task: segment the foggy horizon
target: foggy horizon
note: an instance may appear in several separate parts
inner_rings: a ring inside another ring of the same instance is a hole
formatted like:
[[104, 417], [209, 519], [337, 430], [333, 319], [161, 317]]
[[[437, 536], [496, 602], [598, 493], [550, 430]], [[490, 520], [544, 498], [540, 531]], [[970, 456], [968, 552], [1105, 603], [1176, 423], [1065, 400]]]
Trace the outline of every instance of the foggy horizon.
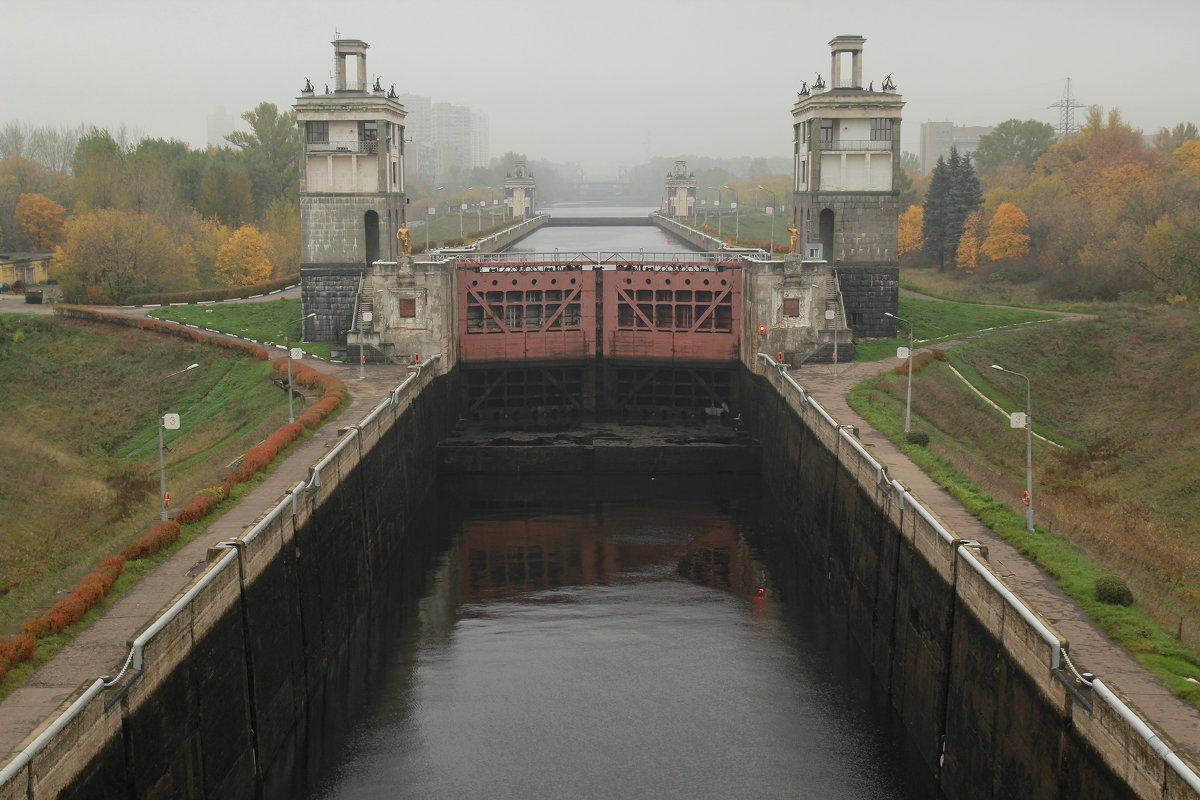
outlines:
[[1133, 15], [1115, 2], [1049, 4], [1017, 0], [1005, 6], [958, 11], [948, 24], [940, 5], [924, 0], [901, 6], [868, 1], [849, 11], [823, 7], [803, 11], [781, 0], [753, 0], [735, 5], [699, 0], [687, 6], [626, 0], [566, 4], [535, 0], [514, 7], [474, 0], [419, 8], [367, 4], [350, 13], [306, 0], [288, 5], [220, 1], [165, 9], [142, 0], [118, 0], [104, 5], [67, 0], [58, 4], [23, 5], [7, 10], [7, 50], [24, 74], [7, 88], [0, 124], [17, 121], [33, 126], [93, 125], [115, 131], [123, 124], [137, 137], [179, 139], [198, 149], [206, 147], [207, 117], [221, 109], [245, 129], [239, 116], [265, 100], [289, 111], [307, 77], [320, 93], [333, 70], [334, 37], [366, 40], [368, 82], [470, 109], [488, 118], [489, 160], [516, 151], [533, 160], [578, 164], [589, 178], [605, 179], [652, 158], [791, 158], [791, 108], [802, 83], [830, 77], [829, 40], [842, 34], [864, 35], [863, 83], [879, 86], [890, 73], [904, 101], [901, 149], [917, 154], [921, 122], [950, 121], [962, 126], [993, 125], [1010, 118], [1059, 124], [1058, 102], [1070, 77], [1081, 121], [1088, 105], [1119, 108], [1125, 121], [1149, 134], [1185, 121], [1200, 122], [1200, 99], [1190, 86], [1190, 32], [1200, 12], [1183, 0], [1161, 0], [1157, 16]]

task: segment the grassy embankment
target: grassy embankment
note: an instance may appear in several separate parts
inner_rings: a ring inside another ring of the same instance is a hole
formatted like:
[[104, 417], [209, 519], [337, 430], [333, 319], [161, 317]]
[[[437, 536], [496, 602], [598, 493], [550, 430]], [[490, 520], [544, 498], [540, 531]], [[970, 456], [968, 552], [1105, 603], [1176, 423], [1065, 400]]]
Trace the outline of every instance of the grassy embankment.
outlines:
[[[850, 395], [854, 407], [999, 534], [1042, 565], [1103, 629], [1192, 704], [1200, 705], [1200, 637], [1200, 481], [1195, 454], [1200, 443], [1200, 409], [1191, 400], [1200, 388], [1200, 320], [1190, 308], [1119, 307], [1092, 308], [1097, 320], [1024, 330], [969, 343], [946, 352], [946, 362], [932, 360], [913, 373], [912, 428], [930, 434], [929, 447], [909, 445], [903, 435], [907, 375], [892, 371], [864, 381]], [[1035, 535], [1026, 531], [1020, 497], [1025, 477], [1025, 436], [972, 392], [948, 367], [953, 364], [971, 384], [1006, 410], [1024, 410], [1025, 381], [989, 368], [993, 363], [1028, 374], [1032, 385], [1034, 430], [1060, 446], [1034, 441]], [[1136, 602], [1130, 607], [1101, 603], [1096, 595], [1096, 578], [1115, 572], [1131, 586]], [[903, 298], [900, 313], [916, 319], [918, 339], [926, 329], [920, 301]]]
[[[183, 305], [157, 309], [149, 313], [151, 317], [230, 334], [259, 342], [283, 346], [288, 339], [294, 347], [299, 347], [309, 354], [328, 359], [336, 342], [301, 342], [301, 323], [302, 307], [300, 299], [281, 298], [274, 300], [250, 303], [224, 303], [201, 305]], [[285, 354], [281, 351], [272, 358]]]
[[[270, 382], [270, 363], [218, 348], [137, 330], [51, 317], [4, 315], [0, 317], [0, 467], [0, 599], [0, 633], [17, 633], [26, 621], [68, 591], [103, 557], [113, 555], [146, 531], [159, 513], [157, 399], [160, 382], [164, 409], [181, 414], [181, 430], [166, 432], [168, 488], [177, 503], [224, 473], [229, 463], [287, 422], [286, 394]], [[36, 660], [10, 673], [10, 682], [21, 680], [69, 637], [67, 632], [39, 642]], [[164, 554], [128, 563], [109, 598], [115, 596]], [[253, 484], [241, 484], [227, 503], [247, 492]], [[192, 363], [201, 368], [161, 380]]]

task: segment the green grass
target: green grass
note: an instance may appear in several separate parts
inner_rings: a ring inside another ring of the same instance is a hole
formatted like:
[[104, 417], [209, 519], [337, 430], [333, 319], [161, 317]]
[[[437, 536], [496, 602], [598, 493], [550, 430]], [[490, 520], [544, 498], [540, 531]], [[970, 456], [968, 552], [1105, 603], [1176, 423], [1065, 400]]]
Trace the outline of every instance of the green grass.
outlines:
[[149, 313], [155, 318], [204, 328], [282, 347], [287, 342], [309, 354], [332, 361], [332, 349], [341, 346], [336, 342], [301, 342], [301, 325], [302, 305], [299, 299], [280, 298], [276, 300], [260, 302], [177, 306], [157, 309]]
[[[1001, 330], [1015, 330], [1025, 326], [1053, 319], [1056, 315], [1037, 310], [998, 308], [968, 303], [931, 300], [901, 296], [898, 305], [898, 316], [912, 323], [914, 347], [931, 346], [943, 342]], [[855, 342], [855, 361], [875, 361], [895, 355], [898, 346], [908, 346], [908, 326], [901, 323], [897, 327], [904, 335], [897, 339]]]
[[[11, 633], [51, 602], [56, 592], [69, 591], [95, 564], [145, 532], [159, 510], [157, 419], [157, 396], [161, 385], [164, 410], [181, 413], [182, 430], [165, 432], [168, 489], [179, 504], [203, 484], [221, 477], [227, 465], [279, 427], [287, 419], [287, 396], [269, 381], [269, 363], [217, 348], [139, 331], [59, 318], [0, 316], [0, 415], [0, 475], [0, 504], [6, 511], [0, 518], [0, 633]], [[189, 363], [200, 363], [200, 369], [163, 379]]]
[[[906, 377], [892, 372], [860, 383], [850, 392], [852, 406], [994, 531], [1041, 565], [1105, 632], [1155, 672], [1184, 699], [1200, 705], [1200, 687], [1186, 679], [1200, 677], [1200, 486], [1194, 454], [1200, 446], [1200, 414], [1190, 400], [1200, 388], [1200, 325], [1193, 312], [1180, 309], [1112, 309], [1096, 320], [984, 339], [948, 351], [947, 357], [971, 383], [1006, 410], [1025, 408], [1025, 381], [988, 368], [994, 362], [1026, 373], [1031, 378], [1035, 429], [1066, 446], [1034, 445], [1036, 535], [1026, 531], [1020, 501], [1000, 502], [997, 492], [1014, 498], [1024, 486], [1025, 436], [970, 392], [944, 363], [931, 362], [913, 377], [913, 429], [930, 434], [930, 447], [914, 447], [903, 441]], [[1114, 571], [1129, 581], [1137, 602], [1128, 608], [1103, 604], [1095, 596], [1096, 577]], [[1182, 618], [1183, 640], [1176, 639]]]

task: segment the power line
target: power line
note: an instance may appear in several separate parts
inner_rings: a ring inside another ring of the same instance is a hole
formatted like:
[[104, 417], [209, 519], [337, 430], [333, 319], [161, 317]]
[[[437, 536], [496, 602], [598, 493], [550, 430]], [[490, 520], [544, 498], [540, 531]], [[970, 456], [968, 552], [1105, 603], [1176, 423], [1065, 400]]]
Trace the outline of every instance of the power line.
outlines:
[[1064, 139], [1071, 134], [1077, 132], [1074, 120], [1074, 108], [1085, 108], [1085, 105], [1076, 102], [1071, 90], [1071, 80], [1068, 76], [1062, 96], [1057, 103], [1051, 104], [1046, 108], [1060, 108], [1060, 120], [1057, 132], [1059, 140]]

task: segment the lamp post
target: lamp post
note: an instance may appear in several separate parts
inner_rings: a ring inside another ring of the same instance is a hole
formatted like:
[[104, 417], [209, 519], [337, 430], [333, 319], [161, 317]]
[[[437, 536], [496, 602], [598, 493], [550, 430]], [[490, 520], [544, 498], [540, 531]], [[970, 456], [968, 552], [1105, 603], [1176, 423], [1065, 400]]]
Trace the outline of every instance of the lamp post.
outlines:
[[734, 241], [738, 241], [740, 237], [740, 219], [739, 196], [738, 190], [734, 189], [735, 197], [733, 204], [732, 204], [735, 211], [735, 232]]
[[430, 246], [430, 235], [431, 221], [436, 212], [437, 200], [437, 193], [444, 189], [444, 187], [437, 187], [433, 190], [434, 194], [434, 206], [428, 208], [427, 211], [426, 238], [426, 243], [425, 252], [428, 253]]
[[993, 369], [1023, 378], [1027, 386], [1027, 399], [1024, 426], [1026, 433], [1026, 488], [1023, 499], [1026, 506], [1026, 526], [1028, 531], [1034, 532], [1033, 506], [1032, 440], [1031, 393], [1030, 381], [1027, 375], [992, 364]]
[[[463, 218], [467, 209], [466, 197], [466, 193], [473, 189], [473, 186], [468, 186], [463, 192], [460, 199], [460, 207], [459, 211], [460, 223], [460, 240], [465, 240], [465, 236], [463, 226]], [[460, 246], [463, 244], [460, 241]]]
[[771, 231], [770, 244], [770, 251], [772, 258], [774, 254], [774, 247], [775, 213], [777, 210], [777, 198], [774, 192], [771, 191], [760, 185], [756, 188], [761, 189], [772, 197]]
[[913, 333], [913, 326], [911, 321], [901, 318], [889, 312], [883, 312], [887, 316], [909, 325], [909, 346], [907, 350], [908, 370], [908, 378], [905, 423], [905, 434], [911, 431], [911, 401], [912, 367]]
[[[164, 430], [166, 422], [164, 418], [162, 398], [162, 386], [166, 379], [185, 373], [200, 366], [196, 362], [183, 369], [161, 377], [158, 383], [158, 434], [160, 469], [160, 519], [165, 522], [168, 518], [168, 506], [169, 502], [167, 492], [165, 472], [164, 443]], [[178, 418], [176, 417], [171, 429], [178, 429]]]
[[721, 225], [722, 219], [721, 208], [721, 204], [723, 200], [722, 190], [731, 188], [727, 185], [722, 185], [718, 190], [718, 205], [717, 209], [718, 221], [718, 239], [722, 238]]
[[[290, 337], [285, 333], [285, 347], [287, 350], [287, 379], [289, 406], [289, 423], [295, 423], [293, 398], [292, 375], [292, 350], [290, 347]], [[304, 321], [316, 316], [316, 312], [312, 312], [302, 318], [302, 332]]]

